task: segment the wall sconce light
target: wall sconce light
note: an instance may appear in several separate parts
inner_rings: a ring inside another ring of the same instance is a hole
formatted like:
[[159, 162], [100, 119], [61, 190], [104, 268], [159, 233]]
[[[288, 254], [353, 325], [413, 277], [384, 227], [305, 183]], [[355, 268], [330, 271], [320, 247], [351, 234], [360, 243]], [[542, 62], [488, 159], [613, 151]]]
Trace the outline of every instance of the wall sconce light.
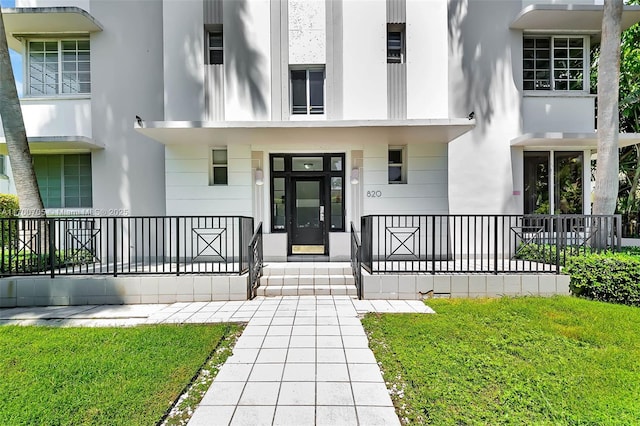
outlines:
[[262, 186], [264, 183], [264, 179], [263, 170], [261, 169], [256, 169], [255, 172], [255, 184], [258, 186]]
[[359, 183], [359, 178], [360, 172], [358, 168], [353, 168], [351, 171], [350, 180], [351, 184], [356, 185]]

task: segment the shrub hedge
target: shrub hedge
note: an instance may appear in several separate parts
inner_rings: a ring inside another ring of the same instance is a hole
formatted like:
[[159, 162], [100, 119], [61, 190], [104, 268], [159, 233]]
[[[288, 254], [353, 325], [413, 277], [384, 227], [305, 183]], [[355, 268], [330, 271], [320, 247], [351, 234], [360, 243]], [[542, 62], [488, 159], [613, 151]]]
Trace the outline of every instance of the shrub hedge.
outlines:
[[19, 204], [17, 195], [7, 194], [0, 194], [0, 218], [14, 218], [18, 216], [19, 208]]
[[[11, 194], [0, 194], [0, 218], [14, 218], [18, 217], [19, 207], [18, 197]], [[15, 242], [17, 239], [17, 223], [14, 221], [3, 221], [0, 230], [1, 233], [0, 238], [0, 245], [3, 247], [8, 247], [9, 242]]]
[[635, 306], [640, 306], [640, 256], [624, 253], [609, 253], [594, 253], [571, 257], [567, 261], [567, 265], [563, 273], [570, 274], [570, 287], [571, 293], [577, 296], [603, 301]]

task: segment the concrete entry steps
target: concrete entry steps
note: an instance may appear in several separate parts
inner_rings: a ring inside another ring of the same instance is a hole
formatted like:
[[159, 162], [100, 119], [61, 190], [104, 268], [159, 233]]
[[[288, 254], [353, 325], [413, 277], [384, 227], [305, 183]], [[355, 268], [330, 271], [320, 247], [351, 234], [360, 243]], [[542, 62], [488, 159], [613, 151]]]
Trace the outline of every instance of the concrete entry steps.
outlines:
[[294, 262], [280, 263], [268, 262], [264, 264], [263, 273], [257, 293], [260, 296], [291, 296], [314, 295], [339, 295], [356, 296], [355, 283], [350, 263], [346, 262]]

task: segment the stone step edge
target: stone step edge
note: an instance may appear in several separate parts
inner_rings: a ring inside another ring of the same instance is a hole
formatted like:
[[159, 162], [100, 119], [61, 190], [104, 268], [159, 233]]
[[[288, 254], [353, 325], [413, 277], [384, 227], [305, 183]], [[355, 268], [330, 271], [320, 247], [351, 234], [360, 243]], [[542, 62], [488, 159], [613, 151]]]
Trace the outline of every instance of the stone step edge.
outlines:
[[342, 277], [301, 278], [295, 277], [261, 277], [260, 279], [261, 285], [297, 286], [302, 285], [316, 286], [321, 285], [354, 285], [356, 280], [351, 276], [344, 276]]
[[322, 286], [302, 286], [298, 287], [276, 286], [265, 286], [267, 287], [260, 286], [257, 290], [258, 295], [267, 297], [272, 296], [306, 295], [345, 295], [354, 296], [356, 295], [356, 291], [355, 287], [346, 285], [326, 286]]

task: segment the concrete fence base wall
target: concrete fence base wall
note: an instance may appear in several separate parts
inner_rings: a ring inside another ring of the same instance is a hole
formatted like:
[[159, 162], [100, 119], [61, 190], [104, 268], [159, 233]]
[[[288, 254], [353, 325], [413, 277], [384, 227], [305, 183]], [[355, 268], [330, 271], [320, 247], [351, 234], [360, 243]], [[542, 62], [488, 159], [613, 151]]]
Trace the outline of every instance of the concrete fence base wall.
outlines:
[[[247, 276], [201, 275], [167, 276], [145, 276], [135, 277], [90, 276], [78, 277], [16, 277], [0, 279], [0, 308], [9, 307], [86, 305], [91, 304], [138, 304], [246, 300]], [[418, 300], [428, 297], [489, 297], [529, 295], [544, 296], [569, 294], [569, 276], [548, 274], [470, 275], [436, 275], [380, 274], [371, 275], [363, 271], [364, 299], [385, 299]]]
[[16, 277], [0, 279], [0, 307], [65, 305], [165, 303], [203, 301], [217, 301], [246, 300], [247, 292], [247, 276], [212, 275], [152, 276], [147, 275], [136, 277], [129, 276], [123, 277], [104, 276], [66, 277]]
[[466, 298], [532, 295], [537, 296], [568, 295], [570, 276], [566, 275], [544, 274], [507, 274], [465, 275], [461, 274], [449, 275], [371, 274], [363, 272], [362, 277], [364, 299], [385, 299], [418, 300], [428, 297]]

